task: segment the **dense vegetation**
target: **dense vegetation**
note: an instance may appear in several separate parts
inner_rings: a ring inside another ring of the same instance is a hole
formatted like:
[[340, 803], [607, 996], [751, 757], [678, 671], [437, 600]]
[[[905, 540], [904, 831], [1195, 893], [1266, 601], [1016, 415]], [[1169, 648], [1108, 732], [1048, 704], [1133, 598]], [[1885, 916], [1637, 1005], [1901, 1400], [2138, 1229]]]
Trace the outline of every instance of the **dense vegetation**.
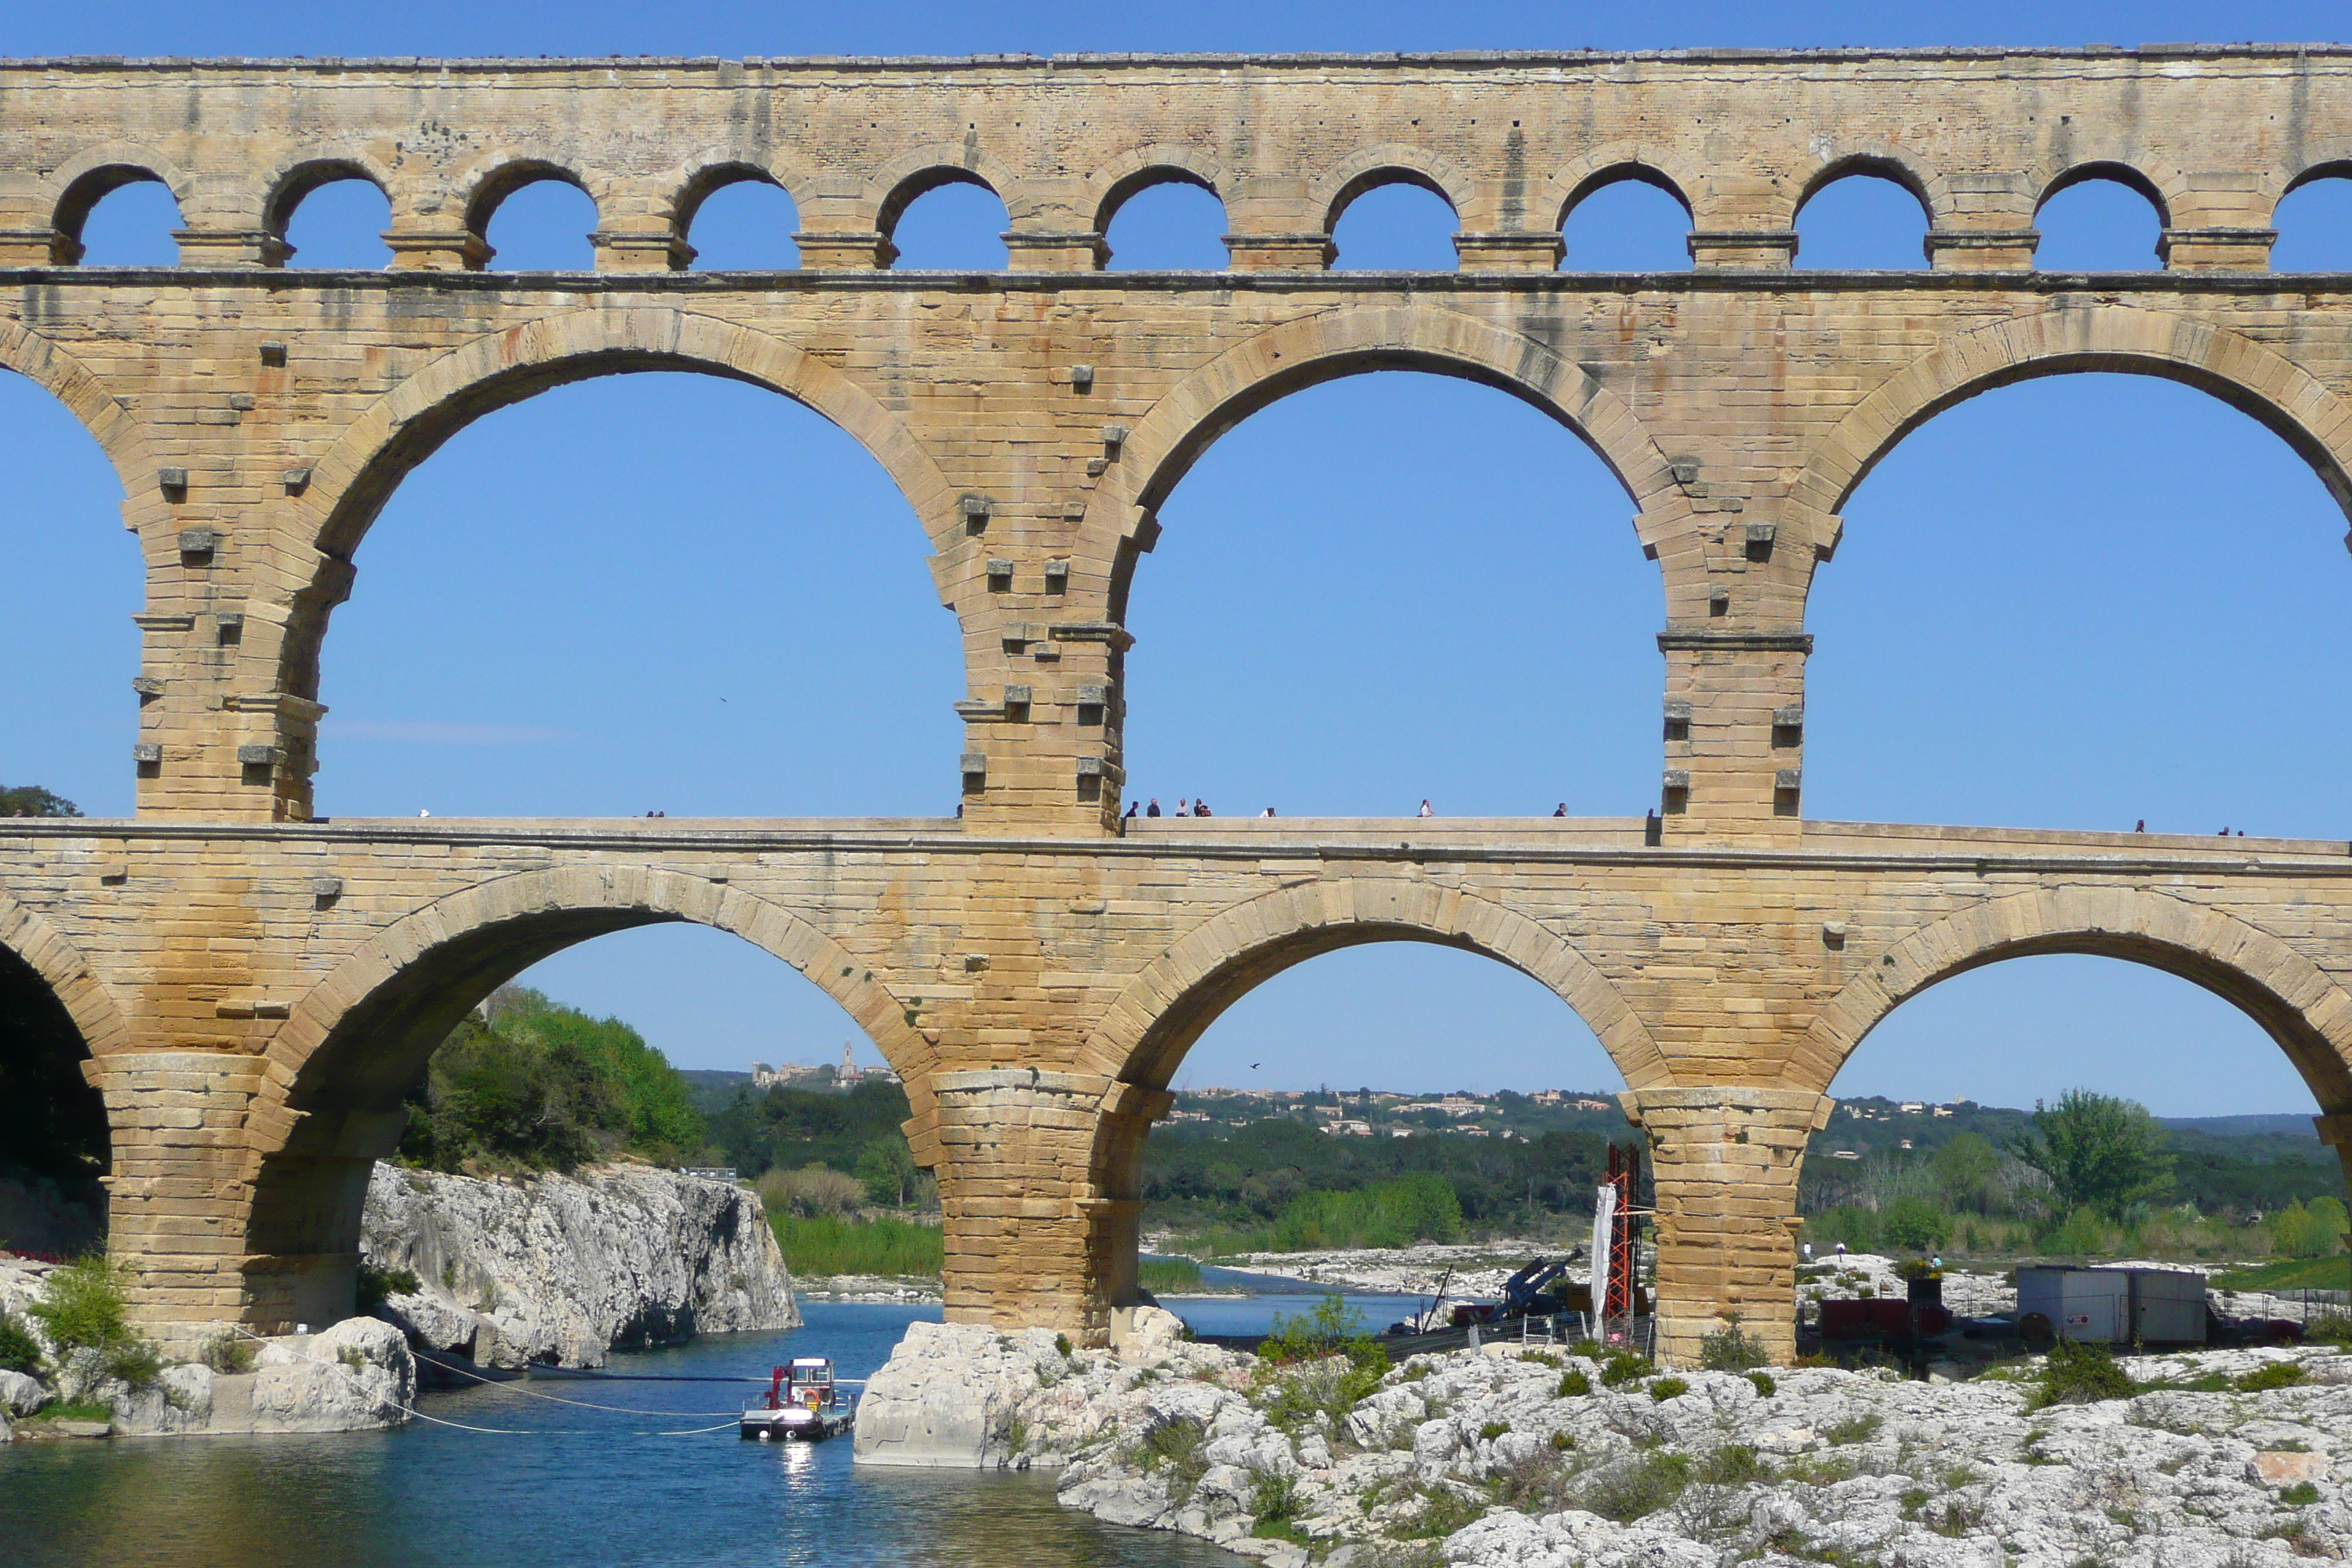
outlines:
[[1804, 1238], [1823, 1249], [1841, 1241], [1860, 1250], [2089, 1257], [2128, 1253], [2166, 1258], [2322, 1258], [2341, 1251], [2346, 1223], [2341, 1168], [2316, 1142], [2270, 1131], [2235, 1138], [2164, 1127], [2133, 1101], [2074, 1089], [2028, 1114], [2009, 1113], [2012, 1124], [1998, 1141], [1974, 1130], [1958, 1131], [1930, 1149], [1880, 1148], [1859, 1160], [1809, 1162]]
[[684, 1084], [661, 1053], [619, 1019], [594, 1019], [532, 990], [509, 986], [497, 992], [478, 1014], [462, 1022], [433, 1054], [425, 1081], [411, 1097], [399, 1157], [405, 1163], [439, 1170], [568, 1169], [626, 1151], [661, 1164], [699, 1162], [706, 1143], [703, 1120], [689, 1102]]
[[753, 1179], [771, 1170], [798, 1170], [813, 1164], [851, 1174], [875, 1173], [877, 1189], [887, 1180], [892, 1187], [911, 1186], [914, 1168], [901, 1126], [911, 1113], [904, 1089], [895, 1082], [870, 1079], [841, 1093], [777, 1087], [761, 1094], [740, 1088], [707, 1112], [709, 1139], [740, 1174]]

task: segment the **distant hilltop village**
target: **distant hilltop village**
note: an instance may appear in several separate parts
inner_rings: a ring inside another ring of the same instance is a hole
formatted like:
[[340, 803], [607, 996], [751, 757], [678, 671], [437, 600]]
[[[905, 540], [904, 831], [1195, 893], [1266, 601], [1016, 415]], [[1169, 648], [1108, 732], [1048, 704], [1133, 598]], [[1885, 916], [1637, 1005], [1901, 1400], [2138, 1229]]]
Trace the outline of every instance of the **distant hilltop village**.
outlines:
[[[1421, 1096], [1366, 1089], [1269, 1090], [1203, 1088], [1179, 1090], [1166, 1122], [1192, 1125], [1205, 1134], [1270, 1119], [1297, 1121], [1336, 1137], [1402, 1137], [1438, 1132], [1507, 1140], [1569, 1131], [1622, 1136], [1627, 1129], [1623, 1111], [1614, 1095], [1559, 1089], [1479, 1094], [1462, 1091]], [[1965, 1127], [1975, 1130], [1980, 1108], [1967, 1100], [1942, 1105], [1871, 1098], [1840, 1106], [1841, 1143], [1914, 1147], [1905, 1131], [1917, 1131], [1933, 1143]], [[1833, 1154], [1843, 1159], [1860, 1158], [1859, 1149], [1838, 1149]], [[2015, 1121], [2020, 1112], [1993, 1113]]]
[[853, 1088], [866, 1081], [898, 1083], [898, 1074], [887, 1068], [860, 1068], [854, 1060], [851, 1043], [845, 1042], [840, 1066], [785, 1063], [778, 1067], [754, 1062], [752, 1072], [753, 1089], [762, 1091], [777, 1088], [809, 1088], [817, 1087]]

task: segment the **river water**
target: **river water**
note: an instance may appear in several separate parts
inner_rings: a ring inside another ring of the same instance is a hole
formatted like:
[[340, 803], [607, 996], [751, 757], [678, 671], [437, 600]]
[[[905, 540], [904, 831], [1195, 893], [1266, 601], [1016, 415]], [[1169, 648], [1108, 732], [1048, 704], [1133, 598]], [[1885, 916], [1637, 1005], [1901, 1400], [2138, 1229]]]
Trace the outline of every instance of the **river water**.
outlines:
[[[18, 1444], [0, 1447], [0, 1561], [14, 1568], [100, 1564], [112, 1568], [745, 1568], [897, 1564], [945, 1568], [1227, 1568], [1239, 1560], [1192, 1539], [1108, 1525], [1055, 1503], [1053, 1475], [853, 1468], [848, 1437], [814, 1446], [743, 1443], [733, 1426], [747, 1384], [540, 1378], [423, 1396], [424, 1420], [384, 1433]], [[615, 1357], [610, 1370], [635, 1373], [758, 1377], [792, 1354], [829, 1354], [843, 1376], [865, 1376], [883, 1363], [910, 1321], [938, 1318], [938, 1309], [808, 1302], [799, 1331], [709, 1337], [670, 1350]], [[1275, 1313], [1310, 1310], [1318, 1297], [1306, 1293], [1169, 1302], [1205, 1334], [1263, 1331]], [[1375, 1329], [1409, 1310], [1395, 1298], [1353, 1299]]]

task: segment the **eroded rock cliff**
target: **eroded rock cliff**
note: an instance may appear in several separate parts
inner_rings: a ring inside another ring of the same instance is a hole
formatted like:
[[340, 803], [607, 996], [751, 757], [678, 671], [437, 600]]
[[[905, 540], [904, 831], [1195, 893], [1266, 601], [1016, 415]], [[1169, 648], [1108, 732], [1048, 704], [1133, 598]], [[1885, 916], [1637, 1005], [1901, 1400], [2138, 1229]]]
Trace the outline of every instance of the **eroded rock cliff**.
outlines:
[[615, 1165], [515, 1179], [478, 1179], [377, 1165], [362, 1214], [362, 1256], [379, 1270], [413, 1272], [420, 1288], [388, 1299], [384, 1312], [423, 1349], [470, 1355], [478, 1364], [514, 1367], [534, 1363], [575, 1366], [601, 1365], [610, 1351], [671, 1342], [702, 1333], [789, 1328], [801, 1322], [786, 1267], [757, 1195], [731, 1184], [639, 1166]]

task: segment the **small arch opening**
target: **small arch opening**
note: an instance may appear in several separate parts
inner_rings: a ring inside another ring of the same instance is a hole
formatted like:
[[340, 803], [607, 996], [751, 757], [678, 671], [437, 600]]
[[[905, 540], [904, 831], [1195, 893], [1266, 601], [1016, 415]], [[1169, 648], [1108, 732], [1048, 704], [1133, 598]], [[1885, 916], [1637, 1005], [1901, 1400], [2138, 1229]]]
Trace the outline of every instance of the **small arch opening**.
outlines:
[[492, 252], [488, 265], [499, 271], [587, 271], [595, 268], [593, 236], [600, 223], [596, 205], [572, 174], [544, 165], [530, 165], [501, 174], [476, 201], [471, 229], [483, 237]]
[[696, 252], [692, 267], [698, 271], [772, 271], [797, 269], [802, 263], [794, 236], [799, 226], [796, 204], [786, 189], [762, 172], [738, 169], [727, 171], [683, 202], [677, 222]]
[[392, 224], [389, 196], [370, 178], [352, 170], [330, 174], [290, 194], [284, 205], [285, 216], [273, 226], [291, 248], [288, 264], [306, 268], [381, 270], [389, 265], [393, 255], [383, 236]]
[[2306, 174], [2294, 184], [2275, 208], [2271, 224], [2279, 236], [2271, 252], [2271, 268], [2276, 271], [2314, 272], [2352, 272], [2352, 161], [2327, 165]]
[[173, 232], [184, 226], [178, 202], [162, 178], [144, 169], [121, 167], [98, 171], [81, 178], [60, 206], [56, 226], [68, 246], [78, 250], [78, 265], [93, 267], [167, 267], [179, 265], [179, 247]]
[[1333, 267], [1342, 270], [1453, 271], [1459, 266], [1453, 240], [1459, 228], [1458, 216], [1444, 193], [1424, 176], [1406, 171], [1384, 171], [1358, 183], [1335, 204], [1335, 216], [1330, 231], [1338, 253]]
[[931, 171], [904, 184], [881, 214], [882, 231], [898, 251], [893, 266], [901, 270], [999, 271], [1009, 267], [1009, 252], [1003, 235], [1012, 226], [1004, 204], [992, 186], [968, 170], [949, 168]]
[[1223, 238], [1227, 216], [1222, 200], [1206, 182], [1186, 171], [1150, 170], [1104, 205], [1110, 216], [1106, 230], [1113, 270], [1223, 270], [1230, 258]]
[[2160, 195], [2145, 175], [2125, 164], [2096, 163], [2072, 170], [2053, 183], [2037, 207], [2033, 223], [2042, 235], [2033, 261], [2038, 271], [2119, 271], [2156, 269], [2162, 265], [2158, 248], [2168, 219]]
[[1816, 181], [1801, 203], [1793, 221], [1800, 236], [1797, 264], [1811, 270], [1915, 270], [1926, 268], [1925, 240], [1932, 218], [1924, 195], [1895, 167], [1877, 161], [1843, 163]]
[[1565, 248], [1561, 269], [1586, 272], [1643, 272], [1688, 270], [1692, 264], [1687, 243], [1693, 222], [1686, 200], [1666, 176], [1640, 166], [1629, 165], [1600, 174], [1586, 182], [1570, 202], [1563, 227]]

